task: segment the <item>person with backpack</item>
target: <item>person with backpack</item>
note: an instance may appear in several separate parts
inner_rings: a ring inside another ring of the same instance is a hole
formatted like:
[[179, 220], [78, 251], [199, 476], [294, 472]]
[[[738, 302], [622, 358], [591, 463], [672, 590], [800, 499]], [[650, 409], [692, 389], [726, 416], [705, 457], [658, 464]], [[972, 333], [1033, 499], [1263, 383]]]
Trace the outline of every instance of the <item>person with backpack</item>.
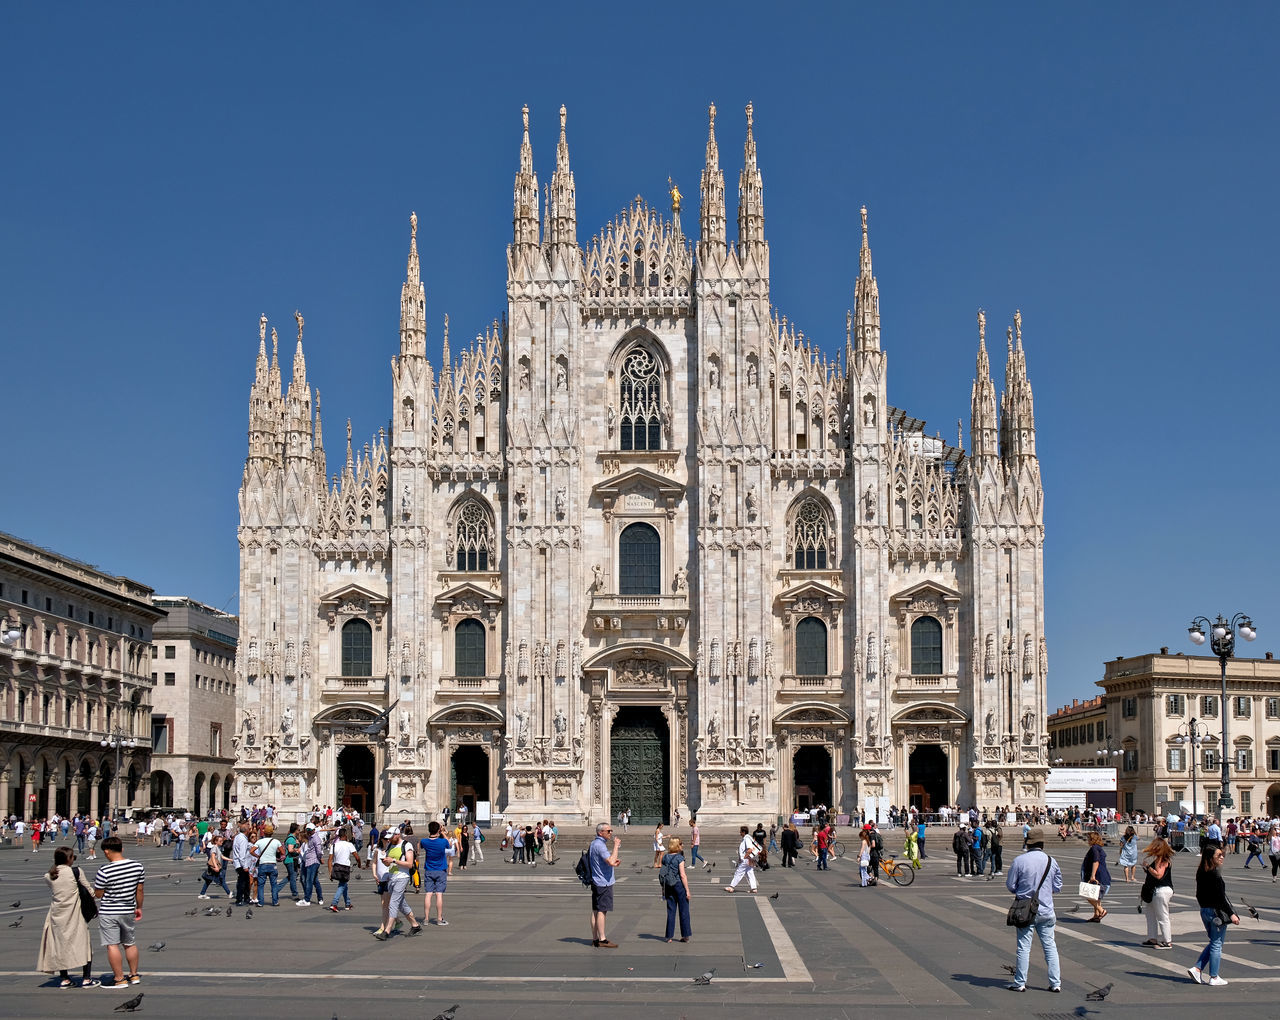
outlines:
[[966, 877], [971, 874], [970, 861], [970, 847], [971, 841], [967, 829], [967, 823], [961, 822], [959, 827], [953, 835], [953, 849], [956, 859], [956, 877], [961, 878]]
[[681, 943], [688, 942], [692, 934], [689, 901], [691, 895], [682, 848], [682, 840], [678, 837], [671, 837], [668, 844], [668, 852], [663, 856], [659, 873], [659, 881], [666, 904], [666, 917], [665, 940], [669, 944], [673, 939], [677, 911], [680, 919]]
[[576, 869], [581, 880], [584, 876], [581, 871], [586, 870], [586, 880], [591, 889], [592, 902], [591, 925], [594, 948], [618, 948], [617, 944], [607, 938], [605, 932], [607, 914], [612, 910], [616, 868], [620, 862], [620, 839], [614, 836], [611, 854], [605, 838], [614, 831], [606, 821], [597, 824], [595, 838]]

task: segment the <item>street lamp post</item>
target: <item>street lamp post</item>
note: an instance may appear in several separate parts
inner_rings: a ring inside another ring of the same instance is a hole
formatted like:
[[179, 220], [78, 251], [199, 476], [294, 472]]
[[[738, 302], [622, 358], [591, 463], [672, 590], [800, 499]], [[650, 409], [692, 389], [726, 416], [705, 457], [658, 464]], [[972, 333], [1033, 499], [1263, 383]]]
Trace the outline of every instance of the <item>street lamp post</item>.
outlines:
[[1193, 790], [1193, 805], [1192, 814], [1194, 818], [1199, 812], [1197, 790], [1197, 760], [1198, 750], [1207, 734], [1207, 727], [1193, 717], [1189, 722], [1181, 724], [1179, 728], [1179, 735], [1176, 739], [1179, 744], [1186, 744], [1190, 746], [1190, 753], [1191, 775]]
[[[1105, 747], [1099, 748], [1095, 751], [1095, 756], [1098, 765], [1103, 767], [1107, 766], [1109, 762], [1124, 752], [1115, 745], [1113, 736], [1107, 734]], [[1116, 807], [1118, 811], [1120, 806], [1118, 792], [1118, 785], [1117, 783], [1116, 794], [1117, 800]]]
[[17, 643], [21, 636], [21, 632], [19, 623], [5, 619], [0, 621], [0, 644], [7, 646], [13, 645]]
[[114, 821], [119, 812], [120, 806], [119, 787], [120, 773], [122, 765], [122, 754], [124, 749], [137, 747], [139, 743], [136, 738], [124, 736], [118, 723], [113, 733], [99, 742], [105, 748], [114, 748], [116, 755], [116, 760], [114, 776], [114, 788], [115, 814], [108, 810], [108, 817]]
[[1236, 631], [1249, 642], [1256, 638], [1256, 631], [1251, 619], [1245, 614], [1237, 613], [1228, 622], [1220, 613], [1212, 624], [1204, 617], [1194, 618], [1188, 630], [1191, 641], [1197, 645], [1203, 645], [1206, 640], [1205, 629], [1209, 630], [1210, 647], [1220, 661], [1222, 734], [1221, 789], [1218, 800], [1219, 808], [1232, 809], [1234, 805], [1230, 793], [1230, 759], [1229, 754], [1226, 673], [1227, 661], [1233, 656]]

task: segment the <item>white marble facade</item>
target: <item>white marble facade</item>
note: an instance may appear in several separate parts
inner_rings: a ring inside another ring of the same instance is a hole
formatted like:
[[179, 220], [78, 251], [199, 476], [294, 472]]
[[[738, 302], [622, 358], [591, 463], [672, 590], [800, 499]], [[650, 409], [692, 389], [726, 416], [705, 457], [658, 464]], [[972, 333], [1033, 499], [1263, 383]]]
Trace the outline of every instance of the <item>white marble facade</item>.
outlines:
[[[353, 449], [349, 424], [344, 460], [328, 483], [319, 404], [307, 383], [300, 314], [291, 384], [283, 389], [275, 333], [262, 318], [240, 510], [241, 606], [236, 773], [241, 801], [271, 800], [287, 810], [340, 800], [339, 754], [347, 786], [368, 762], [364, 806], [421, 816], [469, 793], [513, 815], [596, 820], [628, 807], [730, 822], [780, 814], [806, 798], [848, 809], [870, 797], [982, 805], [1040, 801], [1047, 767], [1041, 487], [1019, 317], [1009, 331], [1004, 395], [997, 414], [981, 316], [968, 452], [924, 433], [924, 423], [891, 406], [864, 208], [855, 302], [835, 361], [771, 305], [763, 194], [749, 107], [735, 241], [730, 243], [712, 106], [695, 237], [685, 233], [676, 187], [661, 210], [637, 198], [581, 247], [562, 107], [556, 161], [542, 217], [526, 112], [515, 187], [505, 315], [454, 355], [446, 321], [439, 373], [426, 358], [426, 309], [413, 216], [398, 354], [392, 361], [392, 429]], [[364, 732], [385, 711], [385, 729]]]

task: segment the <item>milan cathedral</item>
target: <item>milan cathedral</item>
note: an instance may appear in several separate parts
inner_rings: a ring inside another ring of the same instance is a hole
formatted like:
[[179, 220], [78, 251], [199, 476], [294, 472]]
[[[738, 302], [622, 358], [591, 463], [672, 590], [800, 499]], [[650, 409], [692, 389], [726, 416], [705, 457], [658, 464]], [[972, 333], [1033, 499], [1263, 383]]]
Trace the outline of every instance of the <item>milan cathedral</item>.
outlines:
[[1004, 389], [998, 411], [981, 312], [967, 449], [925, 434], [924, 422], [891, 405], [865, 207], [853, 305], [835, 361], [770, 304], [770, 257], [751, 106], [747, 107], [735, 240], [729, 239], [714, 105], [711, 109], [695, 237], [685, 234], [677, 188], [658, 209], [637, 197], [585, 244], [580, 243], [564, 107], [550, 188], [539, 191], [526, 110], [515, 183], [505, 314], [455, 353], [445, 321], [438, 371], [429, 359], [415, 215], [401, 300], [399, 350], [391, 360], [391, 428], [354, 447], [348, 422], [344, 455], [329, 479], [318, 394], [307, 383], [301, 314], [290, 382], [283, 387], [276, 330], [261, 320], [240, 506], [240, 635], [236, 772], [240, 802], [272, 802], [286, 812], [339, 802], [380, 815], [421, 817], [466, 802], [473, 812], [594, 822], [629, 808], [635, 820], [753, 821], [820, 803], [845, 811], [866, 806], [1041, 803], [1047, 768], [1042, 489], [1019, 314], [1007, 331]]

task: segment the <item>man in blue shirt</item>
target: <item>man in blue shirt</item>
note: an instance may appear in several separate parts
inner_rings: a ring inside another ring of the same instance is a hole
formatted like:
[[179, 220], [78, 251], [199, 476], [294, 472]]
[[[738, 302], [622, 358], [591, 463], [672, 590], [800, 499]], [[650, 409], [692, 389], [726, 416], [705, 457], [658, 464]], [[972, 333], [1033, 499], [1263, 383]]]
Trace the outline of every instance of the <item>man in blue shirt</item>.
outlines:
[[449, 839], [442, 835], [440, 823], [434, 820], [428, 823], [428, 836], [420, 841], [422, 866], [423, 870], [424, 914], [429, 924], [432, 895], [436, 896], [437, 925], [443, 926], [448, 924], [443, 915], [443, 898], [447, 884], [447, 876], [451, 871], [451, 845]]
[[1006, 882], [1007, 889], [1017, 898], [1038, 898], [1037, 914], [1031, 925], [1017, 929], [1017, 952], [1014, 979], [1007, 987], [1010, 991], [1025, 992], [1033, 930], [1040, 941], [1045, 956], [1051, 993], [1061, 991], [1060, 969], [1055, 937], [1056, 916], [1053, 903], [1053, 894], [1062, 889], [1063, 881], [1059, 864], [1044, 851], [1044, 828], [1034, 825], [1027, 835], [1028, 850], [1017, 858], [1010, 867]]
[[610, 854], [606, 838], [614, 831], [609, 823], [601, 822], [596, 825], [596, 835], [588, 851], [591, 879], [592, 912], [591, 921], [593, 946], [599, 948], [617, 948], [617, 944], [607, 939], [605, 934], [606, 914], [613, 909], [613, 889], [615, 881], [614, 869], [619, 863], [620, 838], [615, 837], [613, 841], [612, 854]]

